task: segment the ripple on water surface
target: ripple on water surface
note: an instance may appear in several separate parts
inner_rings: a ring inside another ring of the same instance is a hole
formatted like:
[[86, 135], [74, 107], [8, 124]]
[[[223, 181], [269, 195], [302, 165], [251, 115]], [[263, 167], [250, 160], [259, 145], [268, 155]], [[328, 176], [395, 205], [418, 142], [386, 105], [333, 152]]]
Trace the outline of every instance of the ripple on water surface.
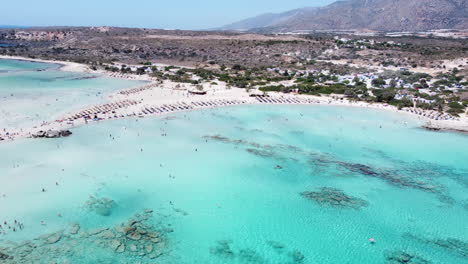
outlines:
[[323, 106], [241, 106], [176, 114], [168, 117], [116, 120], [74, 129], [72, 137], [52, 140], [25, 140], [0, 145], [1, 198], [0, 222], [8, 222], [0, 228], [0, 258], [5, 264], [38, 259], [41, 264], [54, 260], [63, 263], [133, 263], [426, 263], [466, 263], [468, 255], [466, 223], [468, 219], [467, 201], [468, 141], [466, 135], [447, 133], [436, 133], [418, 129], [418, 120], [388, 112], [364, 109]]

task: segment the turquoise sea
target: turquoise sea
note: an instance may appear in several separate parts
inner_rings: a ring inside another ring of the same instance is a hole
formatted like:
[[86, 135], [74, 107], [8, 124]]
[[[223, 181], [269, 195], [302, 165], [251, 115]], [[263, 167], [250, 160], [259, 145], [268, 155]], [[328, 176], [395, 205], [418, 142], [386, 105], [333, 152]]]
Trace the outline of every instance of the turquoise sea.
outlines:
[[240, 106], [180, 113], [152, 118], [115, 120], [92, 124], [74, 129], [72, 137], [59, 139], [30, 139], [0, 144], [0, 263], [260, 263], [264, 264], [325, 263], [468, 263], [468, 136], [463, 134], [427, 131], [419, 128], [420, 121], [411, 116], [381, 110], [329, 106]]
[[94, 104], [103, 101], [111, 92], [121, 89], [141, 85], [140, 82], [129, 81], [102, 77], [93, 74], [64, 72], [59, 70], [60, 66], [55, 64], [37, 63], [14, 60], [0, 60], [0, 114], [2, 117], [0, 120], [0, 129], [7, 128], [24, 128], [39, 124], [44, 121], [49, 121], [71, 111], [77, 110], [89, 104]]

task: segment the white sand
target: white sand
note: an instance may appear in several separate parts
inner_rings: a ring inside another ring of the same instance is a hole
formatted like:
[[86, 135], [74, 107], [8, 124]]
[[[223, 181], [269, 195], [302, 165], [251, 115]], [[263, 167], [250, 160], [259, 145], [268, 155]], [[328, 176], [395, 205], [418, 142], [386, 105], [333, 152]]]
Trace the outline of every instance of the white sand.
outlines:
[[[0, 134], [6, 141], [21, 138], [30, 137], [39, 131], [68, 129], [86, 124], [94, 121], [80, 117], [87, 112], [92, 119], [96, 114], [100, 121], [103, 120], [128, 117], [142, 117], [152, 115], [158, 115], [180, 111], [192, 110], [201, 108], [216, 107], [238, 104], [258, 104], [263, 103], [251, 96], [245, 89], [233, 88], [228, 88], [225, 83], [217, 81], [217, 85], [204, 84], [204, 89], [208, 93], [204, 95], [193, 95], [188, 92], [195, 90], [195, 85], [187, 84], [180, 84], [169, 81], [159, 82], [148, 76], [140, 76], [112, 73], [106, 73], [107, 76], [152, 81], [139, 88], [125, 89], [109, 96], [108, 101], [99, 106], [91, 106], [76, 112], [68, 113], [56, 120], [52, 120], [39, 126], [17, 131], [8, 131], [9, 135]], [[381, 104], [371, 104], [363, 102], [353, 102], [333, 96], [316, 96], [274, 93], [269, 93], [271, 98], [282, 102], [268, 102], [272, 103], [288, 103], [284, 100], [294, 99], [294, 104], [321, 104], [349, 106], [382, 109], [403, 113], [407, 113], [392, 106]], [[468, 120], [464, 117], [457, 121], [440, 121], [434, 122], [443, 125], [445, 129], [464, 130], [468, 131]], [[83, 71], [89, 71], [87, 66], [75, 63], [38, 60], [33, 61], [57, 63], [64, 65], [64, 70]], [[162, 113], [144, 113], [144, 109], [157, 108], [172, 108]], [[25, 58], [5, 57], [11, 59], [17, 59], [30, 60]], [[205, 103], [209, 102], [209, 105], [198, 105], [198, 103]], [[191, 107], [187, 109], [179, 109], [187, 105]], [[430, 120], [422, 116], [417, 116], [423, 120]]]
[[73, 72], [91, 72], [91, 69], [86, 65], [72, 62], [62, 61], [56, 61], [48, 60], [36, 59], [21, 57], [16, 56], [12, 56], [0, 55], [0, 59], [20, 60], [24, 61], [37, 62], [46, 63], [57, 64], [61, 65], [61, 69], [62, 71]]

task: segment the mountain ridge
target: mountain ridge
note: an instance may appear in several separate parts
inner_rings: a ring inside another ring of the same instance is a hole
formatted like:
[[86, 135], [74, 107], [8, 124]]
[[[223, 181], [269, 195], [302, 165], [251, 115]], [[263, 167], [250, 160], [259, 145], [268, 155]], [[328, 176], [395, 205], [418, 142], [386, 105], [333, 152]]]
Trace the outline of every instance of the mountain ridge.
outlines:
[[221, 27], [220, 30], [286, 32], [320, 30], [339, 30], [364, 29], [380, 31], [423, 31], [439, 29], [468, 29], [468, 0], [349, 0], [347, 1], [338, 1], [323, 7], [309, 7], [291, 10], [286, 12], [274, 14], [270, 13], [247, 19]]

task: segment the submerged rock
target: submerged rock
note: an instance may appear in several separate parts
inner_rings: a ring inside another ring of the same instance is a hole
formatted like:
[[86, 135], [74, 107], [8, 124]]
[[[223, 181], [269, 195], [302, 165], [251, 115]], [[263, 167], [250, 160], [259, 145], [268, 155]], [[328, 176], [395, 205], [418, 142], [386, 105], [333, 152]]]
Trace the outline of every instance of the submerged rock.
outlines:
[[234, 252], [231, 248], [230, 245], [231, 241], [228, 241], [224, 240], [222, 241], [218, 241], [216, 246], [211, 248], [210, 249], [210, 253], [217, 256], [225, 258], [230, 258], [234, 257]]
[[398, 264], [402, 263], [415, 264], [429, 264], [430, 262], [420, 257], [413, 254], [408, 253], [404, 251], [396, 251], [392, 252], [386, 253], [386, 263], [391, 264]]
[[130, 251], [135, 252], [138, 250], [137, 246], [134, 244], [130, 244], [129, 249]]
[[275, 241], [267, 241], [268, 245], [269, 245], [275, 249], [284, 249], [285, 247], [285, 245], [279, 242]]
[[294, 251], [289, 254], [291, 256], [293, 263], [303, 263], [305, 259], [305, 256], [302, 254], [303, 253], [297, 250]]
[[140, 240], [142, 236], [141, 235], [139, 232], [133, 232], [128, 234], [127, 233], [127, 238], [131, 239], [132, 240], [136, 240], [134, 241]]
[[68, 229], [69, 230], [67, 230], [69, 234], [73, 234], [74, 235], [78, 233], [80, 229], [80, 225], [76, 223], [72, 224], [71, 224]]
[[[68, 263], [63, 258], [68, 257], [81, 263], [101, 263], [103, 259], [97, 259], [101, 256], [100, 249], [105, 254], [120, 254], [115, 258], [121, 259], [126, 263], [132, 263], [151, 264], [168, 249], [168, 243], [165, 243], [164, 225], [153, 226], [152, 217], [152, 211], [148, 210], [141, 214], [136, 215], [132, 218], [119, 226], [106, 228], [88, 229], [81, 228], [78, 224], [72, 223], [66, 231], [43, 235], [33, 240], [20, 243], [11, 243], [4, 246], [0, 246], [0, 264], [7, 264], [30, 263]], [[128, 259], [132, 259], [132, 262], [124, 261]], [[109, 260], [102, 263], [111, 263]], [[126, 232], [122, 233], [118, 230]], [[11, 256], [15, 256], [14, 260]]]
[[349, 209], [360, 209], [364, 207], [368, 206], [368, 202], [360, 198], [351, 196], [346, 194], [341, 190], [329, 187], [323, 187], [318, 191], [310, 191], [302, 192], [301, 195], [306, 198], [314, 201], [321, 205], [325, 206], [329, 206], [337, 208]]
[[[439, 183], [435, 183], [433, 179], [436, 177], [448, 177], [468, 186], [468, 182], [465, 177], [455, 171], [423, 162], [413, 162], [409, 163], [401, 160], [392, 160], [396, 165], [392, 168], [378, 168], [363, 164], [349, 162], [338, 160], [331, 155], [311, 153], [311, 158], [309, 162], [316, 168], [331, 166], [335, 166], [340, 169], [359, 174], [367, 177], [379, 179], [399, 188], [408, 188], [415, 189], [436, 194], [440, 201], [449, 205], [453, 205], [456, 201], [445, 192], [447, 188]], [[376, 153], [388, 160], [392, 158], [383, 156], [383, 154]]]
[[440, 248], [450, 252], [461, 256], [465, 258], [468, 258], [468, 242], [459, 239], [453, 238], [430, 238], [430, 239], [419, 236], [414, 235], [409, 233], [404, 233], [404, 237], [418, 241], [418, 242], [427, 244], [439, 247]]
[[122, 244], [119, 240], [113, 240], [109, 242], [109, 246], [113, 251], [117, 251], [118, 249]]
[[1, 252], [0, 253], [0, 260], [5, 260], [12, 259], [14, 258], [10, 256]]
[[122, 233], [127, 234], [137, 229], [135, 228], [137, 227], [129, 226], [120, 226], [116, 228], [116, 231]]
[[[303, 253], [298, 250], [291, 251], [287, 251], [286, 247], [283, 243], [275, 241], [266, 241], [266, 244], [271, 247], [264, 248], [260, 251], [249, 248], [234, 249], [233, 241], [229, 240], [216, 241], [216, 246], [210, 248], [210, 253], [222, 259], [218, 263], [248, 263], [255, 264], [276, 263], [301, 264], [305, 263], [305, 257]], [[266, 251], [271, 250], [273, 254]]]
[[62, 237], [62, 233], [60, 232], [56, 232], [58, 233], [54, 233], [48, 237], [45, 241], [45, 243], [50, 244], [54, 244], [58, 242]]
[[[271, 158], [283, 161], [288, 159], [295, 160], [294, 156], [299, 153], [304, 154], [303, 150], [295, 146], [281, 144], [275, 145], [265, 145], [241, 139], [234, 139], [219, 135], [212, 136], [205, 136], [202, 138], [206, 139], [227, 144], [232, 144], [237, 146], [241, 146], [247, 148], [245, 149], [248, 153], [264, 158]], [[285, 154], [285, 152], [289, 152], [289, 154]]]
[[442, 239], [428, 240], [428, 242], [453, 252], [466, 258], [468, 258], [468, 242], [457, 239], [452, 238], [448, 238], [446, 239]]
[[85, 207], [89, 209], [87, 210], [93, 211], [97, 214], [103, 216], [109, 216], [112, 214], [112, 210], [115, 206], [115, 202], [112, 199], [108, 198], [98, 198], [91, 196], [89, 200], [86, 202]]
[[250, 249], [241, 249], [238, 254], [238, 257], [241, 261], [241, 263], [263, 263], [265, 262], [263, 258], [254, 250]]
[[103, 232], [100, 235], [101, 238], [108, 239], [115, 238], [116, 236], [111, 230], [107, 230]]
[[275, 153], [273, 151], [260, 149], [247, 148], [246, 150], [247, 152], [260, 157], [266, 158], [270, 158], [275, 156]]
[[87, 231], [87, 233], [89, 236], [93, 236], [101, 233], [109, 229], [107, 228], [99, 228], [95, 229], [92, 229]]
[[148, 254], [153, 252], [153, 245], [149, 244], [150, 245], [145, 245], [145, 252], [148, 253]]
[[115, 251], [118, 253], [122, 253], [125, 252], [125, 248], [126, 250], [125, 245], [126, 244], [120, 244]]

